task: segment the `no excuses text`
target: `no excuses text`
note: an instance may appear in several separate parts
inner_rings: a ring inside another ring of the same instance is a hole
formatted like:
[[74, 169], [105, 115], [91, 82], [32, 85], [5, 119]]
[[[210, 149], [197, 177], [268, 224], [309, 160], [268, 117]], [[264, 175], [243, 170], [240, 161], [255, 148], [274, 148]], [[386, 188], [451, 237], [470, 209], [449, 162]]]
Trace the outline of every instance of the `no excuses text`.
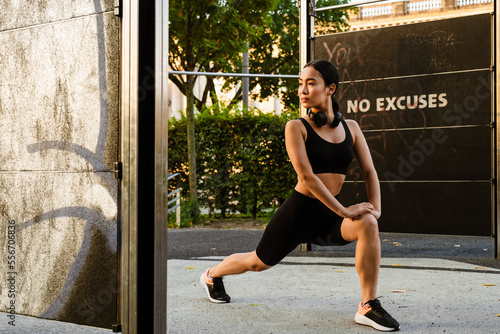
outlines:
[[[416, 95], [393, 97], [381, 97], [376, 99], [375, 104], [377, 112], [384, 111], [413, 109], [436, 108], [446, 107], [448, 103], [446, 93], [439, 94], [432, 94]], [[371, 102], [367, 99], [360, 100], [347, 100], [347, 113], [368, 112], [371, 108]]]

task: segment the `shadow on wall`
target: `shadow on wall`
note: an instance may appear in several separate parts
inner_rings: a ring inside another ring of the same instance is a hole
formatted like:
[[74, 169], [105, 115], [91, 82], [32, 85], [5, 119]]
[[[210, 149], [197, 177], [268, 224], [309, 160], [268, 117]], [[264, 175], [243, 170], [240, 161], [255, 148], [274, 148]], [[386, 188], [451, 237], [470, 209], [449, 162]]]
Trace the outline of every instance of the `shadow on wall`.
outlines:
[[108, 219], [102, 214], [93, 209], [84, 207], [63, 207], [43, 214], [23, 223], [19, 230], [27, 229], [36, 224], [47, 220], [64, 217], [79, 218], [86, 221], [81, 247], [67, 275], [63, 286], [48, 309], [39, 317], [102, 327], [110, 328], [116, 321], [116, 302], [119, 291], [117, 253], [115, 235], [110, 235], [116, 222]]
[[[63, 217], [75, 218], [84, 221], [83, 236], [77, 236], [83, 239], [79, 250], [59, 291], [45, 291], [47, 301], [51, 301], [50, 305], [39, 317], [100, 327], [111, 328], [117, 318], [117, 299], [119, 291], [119, 284], [117, 244], [117, 223], [116, 219], [117, 205], [116, 198], [117, 182], [110, 182], [112, 172], [105, 162], [106, 144], [108, 137], [108, 95], [105, 33], [106, 33], [101, 0], [94, 0], [97, 25], [98, 60], [100, 109], [100, 121], [96, 152], [80, 145], [63, 141], [43, 141], [27, 146], [27, 152], [34, 154], [49, 150], [60, 150], [77, 155], [88, 161], [94, 170], [90, 177], [98, 177], [98, 187], [110, 200], [107, 204], [115, 208], [108, 208], [112, 214], [103, 209], [103, 203], [97, 203], [91, 207], [77, 206], [67, 206], [38, 215], [29, 220], [19, 224], [18, 231], [26, 230], [43, 222], [51, 221]], [[66, 226], [56, 226], [51, 223], [50, 228], [64, 229]], [[48, 277], [54, 277], [52, 272]], [[95, 202], [100, 198], [93, 198]], [[86, 189], [81, 189], [84, 194]]]

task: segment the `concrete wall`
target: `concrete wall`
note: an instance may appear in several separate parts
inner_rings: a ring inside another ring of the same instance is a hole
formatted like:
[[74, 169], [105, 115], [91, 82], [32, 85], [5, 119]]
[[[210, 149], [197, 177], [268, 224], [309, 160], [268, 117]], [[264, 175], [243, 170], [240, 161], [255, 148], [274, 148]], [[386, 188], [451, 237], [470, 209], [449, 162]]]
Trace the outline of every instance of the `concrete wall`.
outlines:
[[120, 57], [119, 41], [120, 21], [113, 14], [114, 0], [0, 0], [0, 153], [0, 299], [1, 311], [109, 328], [116, 322], [118, 286], [117, 218], [118, 181], [112, 177], [113, 162], [118, 160], [119, 63]]

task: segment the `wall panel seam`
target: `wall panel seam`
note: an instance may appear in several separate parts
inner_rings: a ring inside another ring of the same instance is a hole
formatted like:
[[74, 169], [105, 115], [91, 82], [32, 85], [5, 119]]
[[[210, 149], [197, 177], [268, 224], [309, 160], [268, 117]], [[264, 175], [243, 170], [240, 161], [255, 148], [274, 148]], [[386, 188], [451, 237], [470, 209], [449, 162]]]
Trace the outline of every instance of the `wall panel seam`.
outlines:
[[23, 30], [30, 29], [37, 27], [41, 27], [60, 23], [64, 23], [69, 21], [76, 20], [83, 18], [97, 16], [99, 15], [112, 14], [114, 15], [114, 11], [104, 11], [106, 12], [101, 12], [84, 15], [79, 16], [60, 20], [34, 24], [23, 27], [12, 28], [3, 30], [0, 30], [0, 34]]

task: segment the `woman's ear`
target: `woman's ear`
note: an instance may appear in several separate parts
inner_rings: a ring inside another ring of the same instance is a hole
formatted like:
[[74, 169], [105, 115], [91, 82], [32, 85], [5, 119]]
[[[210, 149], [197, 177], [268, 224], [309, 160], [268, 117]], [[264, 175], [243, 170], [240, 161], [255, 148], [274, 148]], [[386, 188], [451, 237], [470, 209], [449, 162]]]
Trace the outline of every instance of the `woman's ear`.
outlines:
[[335, 95], [336, 89], [337, 88], [335, 84], [332, 83], [329, 87], [329, 93], [333, 95], [334, 93]]

